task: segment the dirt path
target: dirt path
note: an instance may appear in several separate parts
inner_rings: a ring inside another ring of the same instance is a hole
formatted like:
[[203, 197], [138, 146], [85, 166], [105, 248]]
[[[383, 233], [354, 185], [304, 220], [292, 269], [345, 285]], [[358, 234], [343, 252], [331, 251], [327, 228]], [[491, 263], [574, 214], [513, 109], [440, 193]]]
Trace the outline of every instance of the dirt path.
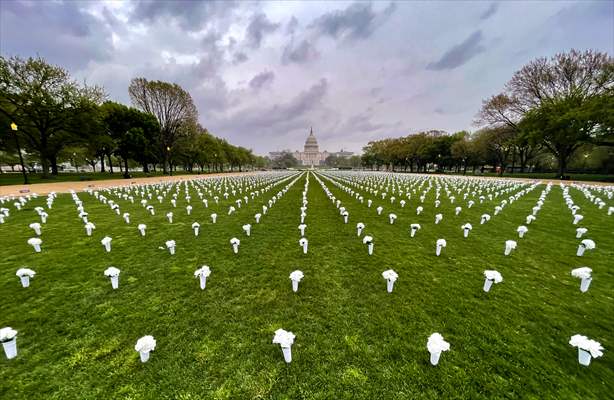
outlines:
[[[256, 173], [254, 172], [243, 172], [241, 173], [224, 173], [214, 174], [192, 175], [161, 176], [146, 178], [120, 179], [114, 179], [95, 181], [85, 181], [65, 182], [43, 183], [27, 185], [18, 185], [0, 186], [0, 196], [13, 195], [18, 195], [26, 193], [36, 193], [42, 195], [53, 191], [59, 193], [69, 192], [71, 189], [77, 191], [82, 191], [88, 188], [102, 188], [116, 186], [124, 186], [134, 184], [150, 184], [162, 182], [172, 182], [210, 177], [248, 175]], [[545, 184], [550, 182], [557, 184], [562, 182], [566, 184], [582, 184], [606, 186], [613, 186], [613, 183], [604, 182], [582, 181], [564, 181], [548, 179], [519, 178], [507, 177], [501, 178], [488, 176], [476, 178], [497, 179], [508, 179], [527, 182], [540, 181]], [[430, 176], [446, 177], [449, 178], [458, 175], [450, 175], [430, 174]]]
[[229, 176], [250, 175], [255, 172], [243, 172], [241, 173], [224, 173], [214, 174], [192, 175], [161, 176], [145, 178], [119, 179], [114, 179], [94, 181], [83, 181], [42, 183], [26, 185], [16, 185], [0, 186], [0, 196], [25, 194], [30, 193], [36, 193], [40, 195], [46, 194], [51, 192], [64, 193], [71, 190], [82, 191], [88, 188], [96, 189], [117, 186], [123, 186], [135, 184], [151, 184], [163, 182], [171, 182], [221, 176]]

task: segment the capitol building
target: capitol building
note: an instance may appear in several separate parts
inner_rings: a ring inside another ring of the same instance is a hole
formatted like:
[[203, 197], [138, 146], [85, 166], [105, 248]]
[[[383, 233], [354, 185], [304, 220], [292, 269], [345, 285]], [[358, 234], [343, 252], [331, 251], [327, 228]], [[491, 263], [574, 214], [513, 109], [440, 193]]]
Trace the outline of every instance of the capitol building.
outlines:
[[[351, 152], [342, 150], [339, 152], [329, 152], [325, 150], [320, 152], [317, 140], [313, 133], [313, 129], [311, 129], [310, 133], [305, 142], [304, 149], [301, 153], [300, 151], [291, 152], [295, 159], [297, 159], [302, 166], [308, 166], [313, 167], [315, 166], [324, 165], [325, 161], [329, 156], [333, 155], [337, 157], [350, 157], [354, 154]], [[270, 152], [269, 155], [271, 159], [275, 159], [281, 156], [284, 152], [277, 151], [275, 152]]]

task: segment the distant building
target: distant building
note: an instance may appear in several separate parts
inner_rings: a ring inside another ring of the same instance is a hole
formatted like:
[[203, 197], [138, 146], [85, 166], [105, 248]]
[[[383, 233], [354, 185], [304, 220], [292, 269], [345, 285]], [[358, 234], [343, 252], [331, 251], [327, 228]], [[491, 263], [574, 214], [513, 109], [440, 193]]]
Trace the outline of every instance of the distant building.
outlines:
[[[338, 152], [319, 151], [319, 146], [316, 138], [313, 133], [313, 129], [311, 129], [310, 133], [305, 142], [304, 148], [303, 152], [297, 151], [291, 153], [299, 162], [302, 166], [315, 166], [324, 165], [326, 159], [332, 155], [339, 157], [349, 158], [355, 153], [342, 150]], [[280, 151], [270, 152], [268, 156], [272, 159], [279, 158], [284, 152]]]

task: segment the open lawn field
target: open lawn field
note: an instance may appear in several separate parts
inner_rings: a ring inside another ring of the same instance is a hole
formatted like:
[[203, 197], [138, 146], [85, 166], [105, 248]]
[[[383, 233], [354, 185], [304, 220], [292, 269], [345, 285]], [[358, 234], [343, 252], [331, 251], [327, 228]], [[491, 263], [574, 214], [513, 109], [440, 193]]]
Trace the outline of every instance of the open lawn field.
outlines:
[[[117, 172], [112, 174], [107, 172], [103, 173], [98, 172], [94, 173], [88, 172], [84, 172], [80, 173], [60, 173], [57, 175], [51, 175], [47, 178], [43, 178], [43, 175], [39, 173], [28, 173], [29, 184], [64, 182], [89, 181], [95, 181], [113, 179], [123, 179], [123, 173]], [[23, 175], [20, 173], [2, 173], [0, 176], [0, 186], [9, 185], [19, 185], [23, 184]], [[129, 172], [132, 178], [160, 177], [169, 176], [168, 174], [164, 174], [161, 172], [151, 172], [147, 173], [139, 172]], [[180, 171], [174, 174], [177, 175], [189, 175], [191, 172], [184, 171]], [[205, 174], [200, 172], [194, 172], [194, 174]], [[129, 182], [128, 178], [125, 182]]]
[[[57, 195], [48, 206], [48, 196], [27, 197], [18, 211], [15, 198], [5, 198], [1, 207], [9, 210], [0, 227], [0, 292], [3, 298], [0, 326], [17, 330], [18, 356], [9, 360], [0, 352], [0, 399], [429, 399], [446, 398], [491, 399], [503, 398], [610, 399], [614, 390], [614, 221], [612, 187], [562, 186], [507, 180], [338, 171], [300, 172], [288, 171], [143, 185]], [[604, 346], [603, 355], [584, 367], [578, 363], [578, 350], [568, 343], [574, 334], [585, 335]], [[278, 328], [295, 333], [291, 363], [285, 363], [280, 346], [271, 342]], [[432, 366], [426, 340], [437, 331], [451, 345]], [[42, 251], [38, 254], [26, 241], [37, 236], [29, 224], [42, 221], [34, 207], [43, 207], [49, 218], [41, 226]], [[151, 334], [158, 343], [145, 364], [134, 347], [137, 339]], [[593, 269], [593, 280], [587, 292], [580, 292], [580, 282], [570, 271], [583, 265]], [[484, 292], [484, 270], [498, 270], [504, 279]], [[15, 271], [25, 267], [37, 271], [28, 288], [22, 287]], [[205, 264], [212, 270], [203, 291], [193, 272]], [[104, 272], [110, 265], [122, 270], [115, 291]], [[307, 254], [299, 244], [302, 206], [305, 210]], [[390, 294], [381, 272], [392, 269], [399, 275]], [[305, 273], [295, 294], [288, 275], [297, 269]], [[575, 256], [582, 239], [594, 240], [596, 248]], [[87, 237], [79, 203], [96, 229]], [[526, 220], [542, 196], [542, 204], [530, 225]], [[508, 239], [518, 244], [508, 257], [504, 253]], [[436, 240], [445, 239], [448, 245], [436, 256]], [[584, 218], [574, 226], [571, 204]], [[100, 243], [106, 235], [112, 239], [110, 253]], [[369, 256], [365, 235], [373, 237], [373, 254]], [[473, 228], [465, 239], [461, 226], [468, 222]], [[578, 226], [589, 229], [582, 238], [575, 238]], [[524, 224], [529, 231], [519, 239], [517, 227]], [[165, 242], [175, 240], [175, 254], [171, 255]], [[241, 239], [235, 255], [230, 239]], [[201, 224], [198, 237], [191, 228], [194, 222]], [[410, 224], [422, 226], [411, 238]], [[145, 237], [136, 227], [146, 223]], [[141, 200], [154, 207], [153, 216]], [[242, 228], [251, 223], [250, 237]], [[345, 224], [341, 206], [349, 213]], [[357, 223], [366, 225], [358, 236]], [[492, 219], [480, 225], [485, 213]]]

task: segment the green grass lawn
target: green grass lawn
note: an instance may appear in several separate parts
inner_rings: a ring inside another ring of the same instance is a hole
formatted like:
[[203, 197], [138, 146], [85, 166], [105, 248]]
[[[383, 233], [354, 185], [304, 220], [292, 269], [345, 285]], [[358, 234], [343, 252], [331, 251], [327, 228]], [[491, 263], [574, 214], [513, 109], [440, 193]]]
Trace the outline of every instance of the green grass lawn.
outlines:
[[[614, 271], [614, 217], [587, 200], [578, 188], [569, 190], [596, 247], [581, 258], [575, 256], [579, 241], [560, 187], [555, 184], [524, 239], [517, 238], [516, 227], [523, 224], [545, 186], [541, 185], [493, 216], [494, 206], [521, 188], [499, 197], [468, 208], [460, 193], [453, 205], [442, 188], [440, 208], [434, 208], [436, 178], [426, 197], [421, 216], [415, 213], [424, 184], [401, 209], [399, 196], [394, 204], [363, 191], [364, 204], [332, 183], [350, 187], [344, 173], [317, 173], [350, 214], [347, 226], [311, 172], [309, 178], [307, 219], [308, 255], [298, 245], [301, 201], [307, 173], [299, 173], [273, 187], [229, 216], [226, 210], [239, 195], [221, 198], [218, 205], [205, 189], [210, 208], [205, 208], [191, 185], [192, 215], [186, 215], [185, 185], [180, 185], [176, 209], [169, 202], [175, 185], [160, 205], [153, 195], [154, 217], [135, 200], [134, 204], [111, 193], [102, 192], [132, 216], [130, 225], [89, 193], [77, 193], [97, 230], [88, 238], [70, 194], [59, 194], [42, 229], [43, 251], [37, 254], [25, 241], [35, 235], [28, 225], [39, 220], [33, 207], [46, 205], [44, 196], [32, 200], [19, 212], [10, 203], [11, 215], [0, 227], [0, 293], [4, 294], [0, 324], [18, 330], [18, 357], [8, 361], [0, 350], [0, 399], [362, 399], [504, 398], [609, 399], [614, 389]], [[602, 343], [606, 351], [588, 367], [579, 366], [577, 350], [567, 343], [578, 332]], [[436, 367], [430, 365], [426, 342], [437, 331], [452, 345]], [[278, 327], [294, 332], [293, 363], [285, 364], [279, 346], [270, 343]], [[144, 335], [154, 335], [158, 345], [147, 363], [141, 363], [133, 345]], [[591, 266], [594, 278], [588, 293], [579, 292], [580, 281], [569, 274], [572, 268]], [[294, 178], [299, 178], [256, 225], [253, 215]], [[505, 280], [486, 293], [482, 290], [484, 269], [497, 269]], [[38, 272], [28, 289], [22, 288], [14, 272], [24, 265]], [[366, 224], [364, 233], [374, 237], [375, 251], [371, 257], [356, 232], [357, 221]], [[202, 291], [192, 273], [205, 263], [213, 271]], [[121, 269], [119, 289], [113, 290], [103, 271], [111, 265]], [[399, 275], [393, 293], [387, 293], [382, 271], [393, 268]], [[294, 294], [288, 275], [297, 268], [306, 274]], [[507, 239], [517, 240], [519, 246], [508, 258], [502, 254]], [[448, 243], [441, 256], [435, 257], [435, 241], [444, 237]], [[175, 256], [160, 247], [170, 238], [178, 242]], [[106, 235], [113, 237], [111, 253], [106, 253], [99, 241]], [[460, 226], [469, 221], [474, 227], [468, 238], [463, 238]], [[234, 236], [241, 240], [239, 254], [233, 254], [229, 241]], [[413, 239], [408, 232], [410, 223], [421, 223], [422, 228]], [[200, 235], [195, 237], [190, 225], [197, 220], [201, 225]], [[242, 224], [252, 223], [251, 238], [242, 233]], [[136, 225], [147, 223], [147, 235], [141, 238]], [[490, 213], [492, 221], [480, 226], [480, 215]], [[390, 211], [399, 217], [393, 226], [387, 221]], [[433, 223], [437, 212], [445, 216], [439, 225]], [[175, 212], [172, 225], [164, 216], [169, 211]], [[218, 213], [218, 223], [211, 224], [210, 213]], [[453, 214], [457, 205], [464, 207], [459, 217]], [[240, 177], [234, 183], [263, 178]], [[375, 209], [379, 204], [385, 208], [379, 217]], [[399, 179], [415, 179], [410, 175], [399, 175]]]
[[[77, 181], [92, 181], [114, 179], [123, 179], [123, 173], [117, 171], [112, 174], [107, 172], [103, 173], [99, 172], [92, 173], [88, 172], [74, 173], [66, 173], [62, 172], [57, 175], [52, 175], [47, 178], [43, 179], [42, 174], [38, 173], [33, 174], [29, 173], [28, 175], [29, 183], [33, 184], [40, 183], [68, 182]], [[0, 176], [0, 186], [7, 185], [18, 185], [23, 184], [23, 175], [20, 173], [2, 173]], [[141, 172], [130, 172], [131, 178], [137, 178], [163, 176], [167, 176], [169, 174], [163, 174], [161, 171], [145, 173]], [[185, 171], [176, 171], [174, 175], [187, 175], [192, 173]], [[195, 172], [192, 174], [202, 174], [201, 172]]]
[[[486, 172], [484, 174], [480, 174], [478, 169], [476, 176], [501, 177], [522, 178], [556, 180], [558, 179], [558, 173], [546, 173], [542, 172], [530, 173], [506, 173], [502, 174]], [[607, 182], [614, 182], [614, 175], [610, 174], [573, 173], [567, 173], [571, 181], [584, 181]], [[471, 170], [468, 170], [466, 175], [471, 176], [473, 175]]]

